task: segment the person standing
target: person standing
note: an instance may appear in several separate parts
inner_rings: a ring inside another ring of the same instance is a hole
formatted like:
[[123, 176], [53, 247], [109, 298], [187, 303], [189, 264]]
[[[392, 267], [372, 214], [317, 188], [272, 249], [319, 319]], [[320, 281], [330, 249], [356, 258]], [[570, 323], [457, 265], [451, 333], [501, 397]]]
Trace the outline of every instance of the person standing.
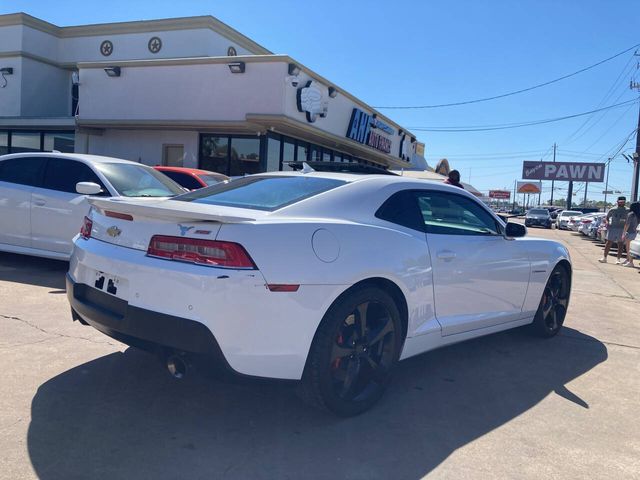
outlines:
[[613, 242], [617, 244], [617, 259], [616, 264], [621, 264], [622, 248], [623, 244], [622, 237], [628, 214], [628, 210], [625, 206], [626, 201], [626, 197], [620, 196], [617, 200], [617, 207], [609, 210], [605, 218], [605, 222], [607, 226], [606, 240], [603, 258], [597, 260], [601, 263], [607, 263], [607, 258]]
[[628, 214], [623, 233], [623, 241], [625, 242], [627, 254], [627, 261], [622, 266], [634, 268], [635, 266], [633, 261], [633, 257], [630, 251], [630, 242], [636, 238], [638, 225], [640, 221], [640, 202], [634, 202], [630, 204], [630, 211]]
[[463, 185], [460, 182], [460, 172], [457, 170], [451, 170], [448, 175], [448, 178], [443, 182], [446, 184], [455, 186], [464, 189]]

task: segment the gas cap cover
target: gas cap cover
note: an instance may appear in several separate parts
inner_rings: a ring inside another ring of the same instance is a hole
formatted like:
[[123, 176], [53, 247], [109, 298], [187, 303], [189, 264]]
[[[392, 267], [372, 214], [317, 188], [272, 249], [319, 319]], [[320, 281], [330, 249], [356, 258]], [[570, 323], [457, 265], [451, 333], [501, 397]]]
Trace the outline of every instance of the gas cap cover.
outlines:
[[339, 257], [340, 249], [340, 245], [336, 235], [325, 229], [317, 229], [312, 236], [312, 247], [318, 259], [326, 263], [334, 262]]

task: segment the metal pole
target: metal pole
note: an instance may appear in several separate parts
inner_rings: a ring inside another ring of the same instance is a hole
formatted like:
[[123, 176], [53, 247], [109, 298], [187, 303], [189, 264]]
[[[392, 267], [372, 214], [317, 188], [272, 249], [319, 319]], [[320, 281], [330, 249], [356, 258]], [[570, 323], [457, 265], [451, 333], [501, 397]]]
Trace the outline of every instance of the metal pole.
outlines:
[[583, 207], [586, 208], [587, 206], [587, 198], [588, 182], [585, 182], [585, 191], [584, 196]]
[[636, 149], [633, 161], [634, 167], [632, 183], [632, 193], [631, 197], [633, 202], [638, 201], [638, 189], [640, 173], [640, 112], [639, 108], [638, 124], [638, 128], [636, 131]]
[[[550, 205], [553, 206], [554, 186], [554, 180], [552, 180], [551, 193]], [[554, 143], [553, 148], [553, 161], [555, 164], [556, 160], [556, 143]]]
[[569, 181], [568, 193], [567, 200], [567, 209], [570, 210], [572, 206], [573, 186], [573, 181]]
[[517, 200], [516, 186], [517, 180], [514, 180], [514, 184], [513, 201], [512, 210], [515, 210], [515, 208]]
[[612, 160], [611, 156], [608, 160], [607, 167], [606, 183], [605, 187], [604, 206], [605, 212], [607, 208], [608, 182], [609, 176], [610, 164]]

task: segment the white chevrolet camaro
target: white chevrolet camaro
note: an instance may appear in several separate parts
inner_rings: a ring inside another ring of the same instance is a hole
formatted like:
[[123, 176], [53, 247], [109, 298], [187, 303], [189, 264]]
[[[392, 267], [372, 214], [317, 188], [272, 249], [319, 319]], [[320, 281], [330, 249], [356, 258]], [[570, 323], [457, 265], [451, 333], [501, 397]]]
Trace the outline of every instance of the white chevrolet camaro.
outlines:
[[188, 365], [198, 363], [221, 366], [228, 371], [245, 376], [300, 380], [300, 390], [306, 399], [339, 415], [355, 415], [371, 407], [382, 396], [397, 361], [449, 344], [528, 324], [540, 335], [551, 338], [561, 329], [568, 307], [572, 273], [568, 250], [556, 241], [525, 237], [526, 227], [515, 223], [506, 223], [465, 190], [438, 183], [389, 175], [278, 172], [247, 177], [165, 200], [91, 199], [92, 209], [74, 246], [66, 286], [74, 318], [124, 343], [162, 355], [170, 372], [177, 377], [184, 375]]

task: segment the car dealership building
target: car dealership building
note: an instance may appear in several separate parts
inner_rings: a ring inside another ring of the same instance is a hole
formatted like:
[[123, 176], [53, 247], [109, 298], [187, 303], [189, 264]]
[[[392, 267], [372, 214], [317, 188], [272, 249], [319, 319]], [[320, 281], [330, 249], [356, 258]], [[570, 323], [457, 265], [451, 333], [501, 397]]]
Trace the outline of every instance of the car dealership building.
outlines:
[[284, 169], [293, 161], [358, 162], [396, 170], [426, 165], [415, 136], [338, 86], [288, 56], [274, 54], [211, 16], [65, 27], [59, 27], [19, 12], [0, 16], [0, 153], [54, 150], [115, 156], [147, 164], [197, 167], [230, 175], [239, 175]]

